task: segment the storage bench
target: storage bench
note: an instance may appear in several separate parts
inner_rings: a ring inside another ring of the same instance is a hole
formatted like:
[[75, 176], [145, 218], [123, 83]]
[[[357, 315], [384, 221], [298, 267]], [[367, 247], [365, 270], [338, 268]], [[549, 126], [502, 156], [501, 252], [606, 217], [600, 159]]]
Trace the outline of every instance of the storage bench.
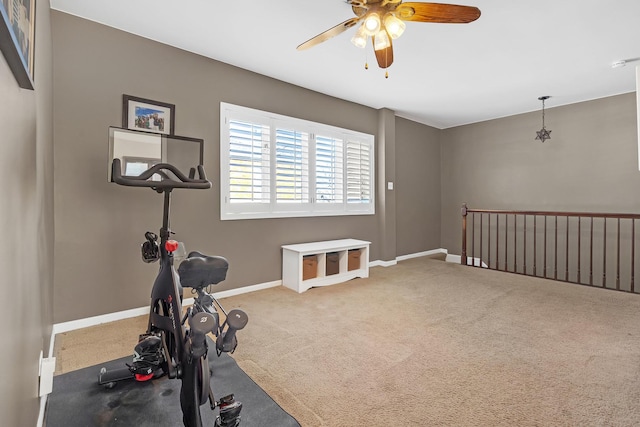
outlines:
[[330, 285], [347, 281], [357, 277], [369, 277], [369, 248], [370, 242], [353, 239], [336, 240], [288, 245], [282, 246], [283, 254], [283, 285], [300, 293], [312, 287]]

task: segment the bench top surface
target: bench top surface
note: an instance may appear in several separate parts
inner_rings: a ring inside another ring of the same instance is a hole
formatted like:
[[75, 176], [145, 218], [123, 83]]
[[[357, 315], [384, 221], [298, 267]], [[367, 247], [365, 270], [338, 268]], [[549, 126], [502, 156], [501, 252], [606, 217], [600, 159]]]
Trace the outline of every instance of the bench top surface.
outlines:
[[286, 250], [303, 253], [308, 253], [332, 251], [346, 250], [348, 249], [368, 247], [371, 242], [353, 239], [341, 239], [337, 240], [315, 242], [287, 245], [283, 245], [282, 248]]

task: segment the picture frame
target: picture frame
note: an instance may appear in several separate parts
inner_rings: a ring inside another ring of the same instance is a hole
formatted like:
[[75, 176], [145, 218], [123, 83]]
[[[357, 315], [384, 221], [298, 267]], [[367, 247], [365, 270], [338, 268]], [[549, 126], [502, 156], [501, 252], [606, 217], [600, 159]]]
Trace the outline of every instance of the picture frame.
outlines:
[[174, 135], [175, 129], [175, 105], [163, 102], [141, 98], [125, 94], [123, 97], [123, 120], [122, 127], [127, 129], [136, 130], [170, 135]]
[[34, 57], [35, 29], [35, 0], [0, 0], [0, 48], [20, 88], [34, 90]]

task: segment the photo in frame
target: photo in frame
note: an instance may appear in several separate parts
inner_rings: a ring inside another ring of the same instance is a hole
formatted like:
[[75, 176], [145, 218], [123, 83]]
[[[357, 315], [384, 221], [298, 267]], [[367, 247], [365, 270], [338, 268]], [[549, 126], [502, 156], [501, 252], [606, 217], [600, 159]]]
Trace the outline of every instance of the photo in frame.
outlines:
[[34, 86], [33, 80], [35, 27], [35, 0], [0, 0], [0, 48], [18, 84], [21, 88], [33, 90]]
[[123, 95], [123, 120], [122, 127], [127, 129], [144, 131], [164, 134], [173, 135], [175, 130], [175, 105], [127, 95]]

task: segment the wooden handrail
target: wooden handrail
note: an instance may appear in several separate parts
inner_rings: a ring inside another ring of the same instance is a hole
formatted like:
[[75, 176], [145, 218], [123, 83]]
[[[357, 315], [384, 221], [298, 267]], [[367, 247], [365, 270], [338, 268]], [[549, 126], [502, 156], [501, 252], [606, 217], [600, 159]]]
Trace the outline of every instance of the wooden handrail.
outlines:
[[480, 213], [503, 214], [528, 215], [531, 216], [558, 216], [563, 217], [608, 218], [635, 219], [640, 219], [640, 214], [624, 213], [603, 213], [581, 212], [546, 211], [511, 210], [472, 209], [465, 206], [464, 204], [463, 211], [467, 213]]

